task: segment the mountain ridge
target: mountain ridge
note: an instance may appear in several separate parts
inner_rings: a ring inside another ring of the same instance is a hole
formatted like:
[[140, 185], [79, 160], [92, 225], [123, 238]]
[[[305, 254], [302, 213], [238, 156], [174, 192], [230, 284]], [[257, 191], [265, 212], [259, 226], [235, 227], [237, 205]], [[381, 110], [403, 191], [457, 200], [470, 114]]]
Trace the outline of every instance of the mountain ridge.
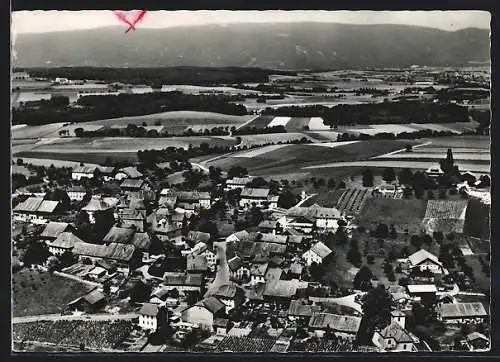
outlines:
[[483, 62], [489, 60], [490, 44], [489, 29], [467, 28], [452, 31], [409, 25], [383, 24], [368, 25], [309, 22], [295, 23], [256, 23], [189, 25], [164, 28], [140, 28], [125, 34], [125, 26], [113, 26], [81, 30], [48, 32], [44, 33], [17, 34], [14, 46], [16, 57], [13, 61], [14, 67], [53, 67], [76, 66], [115, 67], [197, 66], [219, 67], [251, 67], [289, 69], [323, 69], [357, 67], [399, 67], [413, 65], [446, 66], [466, 65], [470, 62]]

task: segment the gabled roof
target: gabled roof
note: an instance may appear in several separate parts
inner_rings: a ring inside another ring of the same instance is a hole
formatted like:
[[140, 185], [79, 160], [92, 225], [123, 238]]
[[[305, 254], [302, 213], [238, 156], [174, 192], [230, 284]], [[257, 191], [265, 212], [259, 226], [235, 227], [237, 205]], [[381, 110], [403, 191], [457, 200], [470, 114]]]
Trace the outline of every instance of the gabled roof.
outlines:
[[219, 287], [215, 293], [212, 294], [216, 297], [234, 299], [237, 295], [238, 293], [242, 294], [244, 293], [242, 289], [234, 285], [228, 284], [224, 284], [220, 286]]
[[286, 215], [289, 217], [302, 217], [318, 219], [321, 218], [327, 218], [340, 219], [342, 216], [341, 212], [336, 208], [332, 208], [322, 207], [316, 204], [309, 207], [293, 207], [287, 210]]
[[292, 300], [290, 304], [290, 306], [288, 310], [288, 314], [289, 316], [310, 317], [315, 313], [317, 313], [321, 311], [321, 307], [319, 306], [302, 304], [304, 303], [300, 300]]
[[487, 313], [482, 303], [478, 302], [471, 303], [453, 303], [443, 304], [439, 307], [440, 311], [441, 317], [446, 318], [476, 317], [487, 316]]
[[419, 293], [436, 293], [437, 289], [435, 285], [433, 284], [421, 284], [419, 285], [407, 285], [408, 290], [410, 294]]
[[225, 308], [225, 306], [220, 300], [213, 296], [206, 298], [196, 303], [195, 305], [204, 307], [209, 311], [214, 314], [220, 311]]
[[351, 316], [334, 314], [326, 313], [314, 313], [309, 323], [309, 327], [314, 328], [320, 328], [322, 329], [330, 327], [335, 331], [351, 333], [357, 333], [359, 329], [361, 321], [360, 317]]
[[156, 317], [158, 314], [159, 310], [159, 306], [155, 304], [151, 303], [144, 303], [141, 308], [139, 312], [140, 315], [144, 315]]
[[93, 305], [105, 299], [105, 295], [98, 289], [96, 288], [89, 293], [81, 298], [90, 304]]
[[77, 192], [86, 193], [87, 191], [83, 186], [75, 185], [77, 186], [72, 186], [66, 189], [68, 190], [65, 190], [69, 193], [70, 192]]
[[260, 276], [264, 276], [268, 268], [268, 263], [263, 263], [261, 264], [251, 264], [250, 267], [250, 274], [253, 275]]
[[133, 236], [131, 242], [131, 244], [135, 246], [137, 249], [145, 251], [149, 250], [151, 246], [151, 239], [148, 233], [144, 232], [136, 232]]
[[489, 338], [484, 335], [484, 334], [477, 332], [471, 332], [473, 333], [469, 333], [466, 337], [466, 340], [469, 342], [479, 339], [486, 340], [484, 341], [489, 341]]
[[138, 189], [142, 187], [145, 181], [141, 179], [125, 179], [120, 185], [121, 188], [134, 188]]
[[78, 166], [72, 169], [73, 174], [74, 173], [78, 173], [93, 174], [96, 170], [100, 169], [96, 166]]
[[112, 166], [100, 166], [99, 169], [101, 174], [105, 175], [109, 175], [113, 173], [114, 172], [116, 168]]
[[296, 278], [291, 280], [279, 280], [271, 283], [267, 283], [263, 295], [266, 296], [273, 297], [292, 298], [296, 293], [300, 285], [299, 281]]
[[132, 257], [135, 251], [135, 247], [132, 245], [123, 244], [119, 243], [111, 243], [107, 245], [101, 245], [82, 242], [79, 242], [74, 244], [73, 250], [73, 254], [78, 255], [94, 257], [109, 259], [128, 262]]
[[408, 331], [400, 326], [397, 322], [392, 322], [391, 324], [380, 331], [379, 334], [385, 339], [393, 338], [397, 343], [410, 343], [414, 341], [412, 337], [409, 335]]
[[103, 241], [106, 243], [113, 243], [130, 244], [130, 242], [135, 232], [133, 229], [117, 227], [118, 226], [113, 226], [108, 232], [104, 238]]
[[188, 254], [186, 261], [187, 261], [187, 265], [186, 269], [189, 271], [205, 271], [208, 269], [208, 265], [206, 257], [202, 255], [190, 254], [189, 256]]
[[276, 221], [278, 220], [264, 220], [259, 223], [258, 228], [273, 229], [275, 228], [278, 222]]
[[231, 179], [226, 180], [226, 184], [229, 185], [236, 185], [243, 186], [251, 182], [251, 181], [255, 178], [251, 176], [248, 176], [244, 177], [234, 177]]
[[37, 210], [37, 212], [46, 213], [53, 213], [56, 209], [58, 206], [60, 202], [59, 201], [43, 200], [41, 204]]
[[143, 176], [143, 174], [138, 171], [135, 167], [127, 167], [119, 169], [121, 170], [118, 171], [124, 173], [129, 177], [132, 178], [139, 178]]
[[312, 246], [310, 250], [323, 259], [332, 253], [332, 250], [326, 246], [326, 245], [321, 242], [318, 242]]
[[105, 211], [111, 209], [112, 209], [113, 206], [105, 201], [105, 200], [99, 197], [92, 197], [88, 204], [84, 207], [81, 209], [84, 211], [96, 212], [99, 211]]
[[73, 248], [76, 243], [78, 243], [83, 242], [83, 241], [72, 233], [70, 232], [62, 232], [55, 240], [49, 243], [49, 246], [64, 249], [69, 249]]
[[29, 198], [25, 200], [25, 201], [18, 204], [14, 209], [14, 211], [35, 212], [36, 212], [42, 203], [44, 198], [40, 197], [29, 197]]
[[46, 226], [44, 230], [40, 235], [40, 237], [45, 238], [56, 238], [63, 232], [68, 228], [69, 224], [64, 222], [56, 222], [50, 221]]
[[190, 191], [179, 191], [178, 190], [177, 195], [178, 200], [183, 201], [189, 201], [206, 200], [210, 200], [210, 195], [208, 192]]
[[232, 271], [236, 271], [241, 267], [244, 265], [244, 264], [241, 258], [237, 256], [236, 256], [228, 260], [228, 265], [230, 270]]
[[197, 231], [192, 230], [188, 231], [186, 238], [195, 242], [204, 242], [204, 243], [208, 242], [209, 239], [210, 241], [211, 236], [209, 233], [198, 231]]
[[244, 188], [241, 193], [240, 196], [242, 198], [246, 197], [255, 198], [267, 198], [269, 194], [270, 190], [267, 188]]
[[420, 250], [414, 253], [408, 257], [408, 259], [413, 266], [416, 266], [427, 260], [431, 260], [432, 262], [436, 264], [441, 265], [441, 264], [436, 256], [424, 249], [420, 249]]
[[279, 244], [286, 244], [288, 240], [288, 236], [286, 235], [277, 235], [270, 233], [264, 233], [260, 234], [262, 235], [261, 241], [264, 242], [274, 243]]

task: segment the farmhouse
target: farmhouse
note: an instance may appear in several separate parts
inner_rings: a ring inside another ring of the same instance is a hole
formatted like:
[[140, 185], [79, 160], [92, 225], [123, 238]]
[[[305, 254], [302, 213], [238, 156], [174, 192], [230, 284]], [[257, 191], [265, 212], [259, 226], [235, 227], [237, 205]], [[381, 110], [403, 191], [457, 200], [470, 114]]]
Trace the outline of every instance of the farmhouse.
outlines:
[[95, 262], [100, 259], [112, 260], [124, 265], [127, 265], [133, 267], [139, 264], [140, 259], [138, 252], [134, 246], [120, 243], [111, 243], [107, 245], [101, 245], [82, 242], [74, 243], [72, 253], [81, 259], [88, 258]]
[[433, 178], [437, 178], [443, 175], [444, 175], [444, 171], [442, 170], [440, 165], [435, 165], [430, 167], [425, 171], [425, 173], [426, 175]]
[[99, 168], [96, 166], [79, 166], [72, 169], [72, 179], [75, 180], [80, 180], [83, 178], [91, 179], [99, 175]]
[[469, 347], [470, 352], [471, 351], [487, 351], [490, 345], [490, 339], [483, 334], [478, 332], [472, 332], [466, 336], [466, 341]]
[[231, 179], [226, 180], [226, 184], [225, 191], [241, 188], [243, 188], [248, 184], [255, 178], [251, 176], [246, 176], [244, 177], [235, 177]]
[[245, 278], [249, 278], [250, 274], [250, 271], [248, 267], [239, 256], [236, 256], [228, 260], [228, 265], [230, 274], [232, 278], [239, 280], [241, 280]]
[[260, 241], [269, 243], [273, 243], [277, 244], [286, 245], [288, 240], [288, 236], [286, 235], [277, 235], [270, 233], [259, 233], [260, 237], [257, 238], [256, 241]]
[[55, 240], [60, 234], [70, 229], [70, 225], [68, 223], [62, 222], [58, 222], [50, 221], [46, 226], [43, 231], [40, 235], [40, 239], [44, 240], [49, 241]]
[[209, 192], [187, 191], [178, 191], [177, 194], [177, 201], [180, 203], [184, 203], [203, 208], [210, 208], [211, 204], [211, 198]]
[[345, 222], [345, 220], [342, 214], [338, 209], [322, 207], [316, 204], [309, 207], [291, 207], [286, 213], [285, 223], [284, 227], [291, 227], [309, 233], [310, 229], [309, 228], [311, 224], [320, 229], [326, 229], [335, 232], [339, 226], [338, 223], [341, 220]]
[[408, 292], [410, 296], [411, 297], [416, 301], [420, 301], [425, 299], [426, 298], [432, 298], [436, 296], [437, 290], [436, 286], [433, 284], [421, 284], [417, 285], [407, 285]]
[[147, 218], [145, 210], [140, 210], [128, 208], [118, 210], [118, 218], [119, 222], [121, 222], [124, 227], [129, 228], [135, 228], [136, 231], [142, 232], [146, 229], [147, 225]]
[[148, 330], [155, 331], [160, 327], [168, 322], [168, 314], [165, 308], [151, 303], [144, 303], [139, 311], [139, 318], [138, 323], [139, 327], [144, 330]]
[[99, 168], [100, 174], [100, 175], [103, 179], [106, 182], [111, 180], [115, 178], [114, 177], [116, 171], [116, 167], [108, 166], [102, 166]]
[[383, 197], [393, 197], [396, 193], [397, 189], [395, 185], [391, 184], [385, 184], [375, 188], [376, 193], [380, 194]]
[[219, 300], [215, 297], [212, 296], [204, 299], [191, 306], [188, 307], [182, 311], [181, 315], [181, 319], [185, 322], [199, 325], [201, 328], [208, 329], [212, 330], [214, 321], [217, 318], [223, 318], [225, 315], [225, 305]]
[[164, 284], [167, 290], [176, 289], [182, 291], [196, 291], [201, 292], [201, 287], [203, 283], [203, 276], [200, 274], [186, 274], [182, 273], [180, 274], [165, 275], [164, 280], [165, 278]]
[[293, 279], [291, 280], [278, 280], [274, 282], [270, 282], [266, 284], [263, 294], [263, 298], [265, 302], [274, 303], [280, 305], [288, 309], [291, 301], [296, 295], [299, 289], [306, 289], [308, 284], [307, 282], [300, 281], [297, 279]]
[[276, 220], [264, 220], [260, 222], [258, 226], [259, 230], [264, 233], [269, 233], [276, 234], [276, 230], [278, 226], [278, 221]]
[[225, 305], [226, 309], [226, 313], [235, 308], [243, 304], [245, 300], [245, 295], [244, 290], [234, 285], [226, 284], [222, 284], [213, 295], [219, 299]]
[[250, 265], [250, 284], [253, 285], [266, 282], [265, 277], [268, 267], [268, 263], [263, 263], [255, 264], [255, 263]]
[[146, 184], [144, 180], [140, 179], [126, 179], [120, 184], [120, 188], [124, 191], [135, 192], [141, 190], [145, 185]]
[[82, 201], [87, 192], [87, 190], [82, 186], [71, 186], [73, 187], [69, 187], [66, 191], [70, 199], [71, 200]]
[[47, 222], [49, 217], [53, 216], [59, 212], [60, 206], [59, 201], [53, 201], [45, 200], [40, 197], [31, 197], [20, 203], [13, 209], [13, 219], [19, 221], [30, 222], [34, 224], [43, 224]]
[[421, 271], [428, 270], [435, 274], [440, 274], [446, 272], [442, 264], [436, 256], [424, 249], [420, 249], [420, 250], [414, 253], [408, 257], [409, 265], [410, 263], [410, 268], [417, 268]]
[[308, 304], [304, 304], [303, 300], [292, 300], [289, 307], [287, 314], [292, 317], [308, 319], [312, 317], [313, 314], [321, 312], [321, 307], [317, 305]]
[[122, 180], [127, 178], [136, 179], [140, 178], [144, 175], [142, 173], [138, 171], [135, 167], [125, 167], [127, 168], [123, 168], [119, 169], [115, 175], [115, 179], [118, 180]]
[[117, 226], [113, 226], [108, 232], [103, 239], [104, 243], [108, 244], [113, 243], [130, 244], [130, 242], [135, 232], [133, 229], [119, 227]]
[[373, 336], [372, 341], [374, 345], [386, 351], [397, 352], [417, 352], [414, 338], [410, 335], [408, 331], [399, 324], [393, 321], [390, 325], [379, 331], [376, 331]]
[[93, 196], [87, 205], [80, 210], [87, 212], [89, 219], [90, 223], [95, 223], [95, 218], [96, 214], [103, 213], [113, 213], [113, 209], [115, 205], [114, 205], [108, 201], [112, 200], [107, 200], [99, 196]]
[[104, 294], [97, 288], [95, 288], [84, 296], [80, 297], [73, 301], [69, 302], [67, 306], [71, 310], [76, 310], [85, 311], [91, 313], [97, 312], [105, 306], [106, 302]]
[[321, 264], [332, 252], [332, 250], [326, 246], [326, 245], [321, 242], [318, 242], [312, 246], [310, 250], [306, 251], [302, 256], [302, 258], [306, 263], [309, 267], [313, 263]]
[[309, 329], [315, 332], [315, 334], [321, 337], [326, 333], [327, 329], [331, 329], [335, 334], [336, 336], [351, 340], [356, 338], [361, 322], [361, 317], [324, 313], [314, 313], [309, 322]]
[[72, 233], [64, 231], [56, 239], [47, 243], [48, 248], [50, 253], [54, 255], [62, 255], [64, 252], [72, 250], [75, 244], [83, 242], [83, 241]]
[[437, 313], [438, 319], [446, 323], [453, 324], [476, 323], [481, 323], [486, 319], [488, 315], [482, 303], [478, 302], [471, 303], [451, 303], [439, 305], [437, 309]]
[[241, 207], [250, 207], [254, 202], [256, 206], [262, 207], [264, 203], [268, 202], [269, 194], [270, 190], [267, 188], [244, 188], [240, 195], [240, 203], [239, 203]]

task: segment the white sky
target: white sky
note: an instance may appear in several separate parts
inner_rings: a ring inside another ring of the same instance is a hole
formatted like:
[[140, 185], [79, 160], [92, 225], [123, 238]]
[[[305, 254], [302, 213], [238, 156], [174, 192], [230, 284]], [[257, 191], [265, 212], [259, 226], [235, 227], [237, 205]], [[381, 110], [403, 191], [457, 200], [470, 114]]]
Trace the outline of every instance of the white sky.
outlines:
[[[183, 25], [195, 25], [219, 23], [260, 22], [298, 22], [305, 21], [328, 22], [359, 24], [402, 24], [424, 26], [447, 30], [456, 30], [468, 27], [490, 29], [490, 13], [483, 11], [318, 11], [314, 10], [310, 11], [230, 11], [224, 10], [210, 11], [206, 10], [198, 11], [152, 11], [147, 13], [137, 28], [162, 28]], [[95, 28], [105, 26], [122, 25], [111, 11], [100, 10], [96, 11], [18, 11], [12, 13], [12, 33], [26, 33]]]

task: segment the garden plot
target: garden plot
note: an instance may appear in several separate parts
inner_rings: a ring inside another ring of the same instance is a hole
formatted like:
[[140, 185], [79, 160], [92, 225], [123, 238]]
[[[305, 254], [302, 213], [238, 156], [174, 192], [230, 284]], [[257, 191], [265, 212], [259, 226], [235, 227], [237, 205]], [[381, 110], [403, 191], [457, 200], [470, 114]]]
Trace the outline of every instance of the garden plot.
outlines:
[[274, 117], [272, 120], [266, 127], [272, 127], [281, 126], [285, 127], [287, 124], [291, 119], [291, 117]]

